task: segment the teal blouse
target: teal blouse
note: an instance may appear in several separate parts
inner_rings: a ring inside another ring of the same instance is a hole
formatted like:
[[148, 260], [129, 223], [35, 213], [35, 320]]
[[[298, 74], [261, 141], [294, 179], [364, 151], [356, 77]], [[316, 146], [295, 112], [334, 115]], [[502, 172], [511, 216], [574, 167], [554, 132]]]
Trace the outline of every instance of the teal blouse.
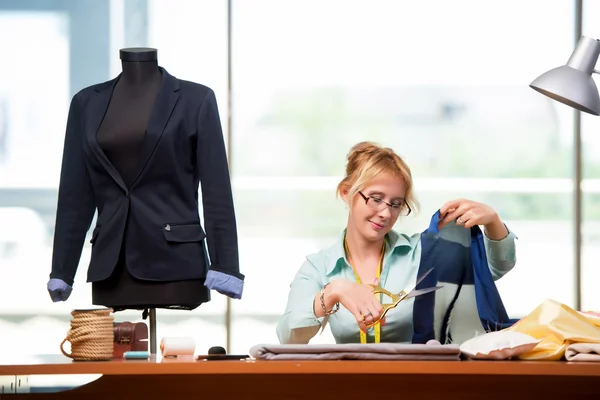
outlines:
[[[305, 261], [296, 274], [292, 282], [285, 311], [278, 323], [276, 330], [281, 344], [307, 344], [318, 333], [323, 318], [316, 318], [313, 309], [314, 296], [330, 281], [341, 278], [356, 281], [354, 273], [346, 258], [343, 244], [345, 230], [331, 247], [307, 256]], [[397, 293], [416, 283], [421, 257], [420, 233], [409, 236], [392, 231], [385, 236], [386, 248], [380, 279], [380, 286], [393, 293]], [[408, 299], [387, 313], [385, 325], [381, 326], [381, 342], [406, 343], [411, 341], [413, 332], [412, 315], [414, 299]], [[508, 236], [501, 240], [492, 240], [484, 236], [484, 240], [489, 267], [495, 280], [499, 279], [513, 268], [516, 261], [515, 242], [516, 236], [509, 230]], [[336, 343], [360, 343], [360, 330], [354, 316], [341, 305], [338, 312], [330, 316], [328, 323]], [[451, 235], [459, 229], [464, 233], [464, 228], [449, 223], [448, 229], [442, 229]], [[367, 333], [367, 342], [374, 342], [373, 327]]]

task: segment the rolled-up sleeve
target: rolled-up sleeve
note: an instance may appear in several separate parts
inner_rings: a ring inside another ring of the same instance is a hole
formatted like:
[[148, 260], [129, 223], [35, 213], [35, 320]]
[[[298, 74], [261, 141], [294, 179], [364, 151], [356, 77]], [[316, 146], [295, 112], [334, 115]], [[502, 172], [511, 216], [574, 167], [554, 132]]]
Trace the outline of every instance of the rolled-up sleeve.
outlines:
[[234, 299], [241, 299], [243, 292], [245, 276], [240, 272], [238, 248], [238, 238], [236, 217], [226, 151], [216, 98], [213, 90], [208, 90], [200, 109], [198, 120], [198, 136], [196, 154], [197, 168], [201, 184], [203, 208], [210, 265], [205, 281], [205, 286], [222, 294]]
[[484, 235], [484, 241], [489, 267], [494, 280], [498, 280], [512, 269], [516, 263], [516, 243], [517, 236], [505, 225], [509, 234], [504, 238], [500, 240], [493, 240]]
[[323, 278], [321, 272], [308, 260], [306, 260], [296, 274], [291, 284], [285, 311], [278, 323], [276, 329], [278, 338], [281, 344], [305, 344], [309, 342], [311, 338], [315, 336], [321, 325], [322, 318], [317, 318], [314, 313], [313, 305], [315, 296], [323, 287]]

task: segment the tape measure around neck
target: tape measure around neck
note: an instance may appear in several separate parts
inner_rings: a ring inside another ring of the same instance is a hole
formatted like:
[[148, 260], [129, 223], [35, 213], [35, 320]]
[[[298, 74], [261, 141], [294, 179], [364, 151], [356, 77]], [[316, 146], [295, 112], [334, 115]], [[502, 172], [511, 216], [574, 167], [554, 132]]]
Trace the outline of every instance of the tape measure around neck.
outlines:
[[[381, 284], [379, 282], [383, 264], [383, 260], [385, 251], [385, 240], [382, 246], [382, 248], [378, 266], [376, 274], [377, 284]], [[379, 321], [373, 326], [374, 332], [374, 343], [380, 343], [381, 331], [381, 325]], [[347, 242], [345, 235], [344, 238], [344, 245], [347, 259], [351, 259], [351, 254]], [[367, 337], [366, 332], [360, 330], [360, 340], [362, 344], [367, 343]], [[361, 285], [361, 280], [358, 273], [354, 267], [349, 261], [351, 267], [354, 273], [357, 283]], [[381, 302], [381, 294], [379, 299]]]

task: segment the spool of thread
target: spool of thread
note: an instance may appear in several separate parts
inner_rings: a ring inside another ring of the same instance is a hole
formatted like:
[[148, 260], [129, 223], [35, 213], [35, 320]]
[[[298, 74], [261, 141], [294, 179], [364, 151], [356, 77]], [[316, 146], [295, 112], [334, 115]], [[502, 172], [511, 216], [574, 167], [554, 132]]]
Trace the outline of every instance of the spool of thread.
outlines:
[[[113, 355], [114, 340], [112, 308], [101, 308], [103, 309], [75, 310], [71, 312], [72, 318], [69, 331], [66, 337], [60, 345], [60, 350], [65, 356], [77, 361], [98, 361], [111, 360]], [[71, 353], [67, 353], [63, 347], [66, 342], [71, 343]]]
[[193, 338], [189, 337], [166, 337], [161, 340], [160, 348], [162, 357], [192, 356], [195, 353], [195, 342]]

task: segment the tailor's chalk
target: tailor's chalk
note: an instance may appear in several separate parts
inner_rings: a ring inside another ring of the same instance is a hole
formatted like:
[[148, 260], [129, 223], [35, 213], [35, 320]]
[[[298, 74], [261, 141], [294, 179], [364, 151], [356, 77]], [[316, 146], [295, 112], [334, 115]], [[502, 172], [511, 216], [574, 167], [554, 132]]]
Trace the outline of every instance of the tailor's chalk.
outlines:
[[123, 353], [123, 358], [126, 359], [145, 359], [149, 358], [149, 353], [146, 351], [128, 351]]

